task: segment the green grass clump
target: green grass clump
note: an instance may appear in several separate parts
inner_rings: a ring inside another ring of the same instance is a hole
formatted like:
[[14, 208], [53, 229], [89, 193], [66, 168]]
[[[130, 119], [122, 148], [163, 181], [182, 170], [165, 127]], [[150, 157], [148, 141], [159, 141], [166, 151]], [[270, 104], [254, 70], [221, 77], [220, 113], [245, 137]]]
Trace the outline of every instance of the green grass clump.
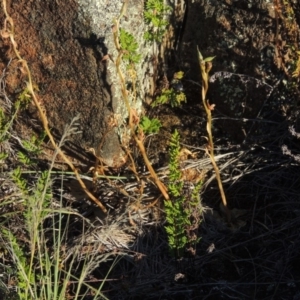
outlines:
[[[0, 167], [6, 164], [5, 182], [9, 182], [9, 187], [12, 191], [2, 198], [0, 206], [1, 211], [0, 246], [0, 253], [10, 265], [1, 267], [1, 271], [5, 270], [4, 274], [15, 279], [16, 293], [9, 293], [6, 299], [23, 300], [38, 300], [59, 299], [64, 300], [70, 297], [74, 299], [82, 299], [87, 295], [92, 295], [93, 299], [106, 298], [101, 292], [105, 280], [96, 288], [89, 284], [86, 279], [95, 267], [95, 262], [100, 261], [101, 254], [87, 255], [81, 263], [78, 271], [78, 263], [81, 252], [82, 244], [77, 247], [69, 256], [67, 252], [70, 247], [68, 233], [72, 229], [71, 218], [75, 213], [79, 217], [75, 211], [70, 208], [64, 208], [63, 198], [61, 194], [59, 200], [53, 196], [53, 188], [52, 171], [58, 154], [56, 150], [47, 170], [39, 171], [39, 155], [44, 151], [43, 144], [45, 136], [44, 132], [39, 136], [29, 130], [27, 132], [27, 138], [20, 137], [14, 129], [16, 122], [20, 122], [20, 113], [27, 105], [31, 98], [26, 88], [18, 97], [11, 109], [0, 109], [0, 136], [1, 140]], [[58, 145], [61, 148], [70, 135], [77, 133], [77, 117], [69, 124]], [[3, 281], [0, 286], [4, 286], [3, 291], [7, 295], [8, 289]], [[64, 182], [62, 178], [61, 187], [62, 191]], [[13, 147], [14, 152], [6, 150]], [[16, 147], [14, 140], [18, 142]]]
[[[87, 283], [86, 279], [95, 267], [95, 263], [102, 256], [88, 255], [80, 263], [80, 270], [78, 270], [78, 262], [81, 255], [81, 244], [68, 256], [68, 232], [71, 227], [71, 216], [77, 213], [71, 209], [63, 208], [62, 195], [58, 205], [54, 199], [51, 174], [57, 153], [54, 154], [51, 165], [47, 171], [37, 172], [38, 176], [34, 179], [26, 175], [31, 167], [36, 169], [37, 165], [26, 157], [25, 151], [22, 157], [18, 156], [18, 167], [14, 168], [10, 175], [12, 182], [18, 192], [13, 202], [19, 209], [7, 214], [11, 218], [6, 218], [2, 225], [0, 232], [0, 240], [5, 248], [6, 255], [13, 264], [12, 270], [17, 282], [17, 295], [19, 300], [38, 300], [59, 299], [64, 300], [71, 296], [75, 299], [82, 299], [88, 295], [93, 295], [93, 299], [107, 299], [100, 292], [105, 281], [96, 288]], [[27, 147], [37, 154], [43, 150], [35, 137], [29, 140], [35, 142], [34, 147]], [[17, 220], [22, 224], [22, 228], [14, 225], [10, 220]], [[62, 137], [67, 138], [68, 132]], [[73, 132], [72, 128], [67, 128], [71, 132]], [[21, 144], [27, 144], [21, 140]], [[61, 184], [63, 190], [63, 178]], [[60, 148], [63, 142], [59, 144]]]

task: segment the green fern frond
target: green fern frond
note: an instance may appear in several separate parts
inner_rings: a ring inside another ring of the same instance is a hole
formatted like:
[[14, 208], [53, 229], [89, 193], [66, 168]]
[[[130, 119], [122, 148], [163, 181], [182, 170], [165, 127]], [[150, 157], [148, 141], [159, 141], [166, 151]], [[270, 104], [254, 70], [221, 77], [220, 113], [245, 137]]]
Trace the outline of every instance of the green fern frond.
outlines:
[[145, 40], [152, 41], [161, 42], [162, 39], [166, 31], [166, 28], [168, 24], [168, 22], [165, 18], [170, 12], [171, 11], [171, 7], [165, 4], [163, 0], [148, 0], [145, 5], [145, 9], [144, 13], [145, 23], [149, 25], [149, 29], [144, 35]]
[[139, 63], [140, 59], [141, 59], [141, 55], [137, 53], [138, 48], [138, 44], [136, 40], [133, 35], [121, 28], [120, 31], [120, 38], [119, 36], [121, 48], [124, 53], [123, 55], [123, 59], [129, 63], [129, 64], [134, 63], [134, 64]]
[[180, 152], [180, 136], [177, 130], [175, 130], [171, 137], [169, 145], [170, 146], [169, 153], [169, 179], [168, 190], [171, 197], [170, 201], [164, 201], [166, 217], [166, 222], [165, 229], [168, 236], [168, 241], [171, 253], [177, 257], [182, 256], [186, 248], [195, 247], [196, 243], [200, 240], [196, 235], [194, 231], [199, 226], [200, 220], [199, 216], [201, 213], [200, 191], [202, 187], [202, 182], [197, 183], [190, 197], [187, 198], [183, 191], [184, 183], [181, 179], [182, 175], [181, 173], [179, 160]]
[[146, 116], [143, 116], [141, 119], [141, 120], [139, 125], [141, 129], [142, 129], [145, 134], [158, 133], [159, 130], [162, 125], [160, 121], [157, 119], [156, 118], [150, 119]]

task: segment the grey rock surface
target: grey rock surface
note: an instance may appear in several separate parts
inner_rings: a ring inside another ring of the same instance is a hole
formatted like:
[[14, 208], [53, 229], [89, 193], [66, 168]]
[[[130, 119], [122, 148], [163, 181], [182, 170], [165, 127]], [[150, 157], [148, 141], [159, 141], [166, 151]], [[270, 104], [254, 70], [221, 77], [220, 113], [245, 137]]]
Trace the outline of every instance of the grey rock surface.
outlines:
[[[142, 110], [142, 104], [146, 94], [150, 89], [149, 83], [151, 82], [147, 69], [151, 68], [147, 60], [151, 54], [151, 48], [149, 44], [145, 43], [143, 37], [145, 29], [144, 19], [143, 15], [144, 5], [143, 1], [136, 0], [134, 1], [129, 1], [126, 13], [127, 17], [120, 20], [120, 27], [133, 35], [138, 43], [139, 47], [138, 52], [142, 55], [141, 60], [142, 63], [136, 65], [137, 79], [137, 84], [139, 91], [136, 101], [129, 97], [131, 101], [130, 106], [140, 114]], [[102, 39], [106, 49], [107, 53], [114, 62], [118, 55], [113, 38], [113, 29], [112, 31], [113, 22], [120, 14], [123, 3], [120, 1], [98, 1], [92, 0], [86, 1], [82, 0], [78, 0], [80, 8], [79, 20], [90, 19], [91, 30], [95, 33], [97, 37]], [[126, 131], [126, 119], [128, 115], [121, 92], [120, 83], [120, 79], [117, 73], [115, 63], [110, 60], [106, 62], [106, 77], [107, 85], [110, 87], [112, 116], [117, 126], [108, 135], [101, 148], [96, 150], [97, 154], [105, 159], [105, 162], [109, 165], [114, 165], [115, 158], [111, 156], [111, 148], [115, 147], [114, 139], [124, 141], [129, 133]], [[122, 66], [122, 72], [126, 79], [126, 69], [124, 63]]]

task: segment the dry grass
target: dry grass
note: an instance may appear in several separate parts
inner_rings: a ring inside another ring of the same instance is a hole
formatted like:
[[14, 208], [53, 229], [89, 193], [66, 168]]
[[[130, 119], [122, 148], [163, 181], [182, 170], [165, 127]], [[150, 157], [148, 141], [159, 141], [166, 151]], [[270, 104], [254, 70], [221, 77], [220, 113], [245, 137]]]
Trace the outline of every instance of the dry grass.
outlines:
[[[300, 260], [299, 249], [300, 204], [299, 199], [300, 187], [298, 162], [291, 156], [284, 155], [281, 148], [283, 142], [291, 146], [293, 154], [299, 153], [299, 147], [295, 137], [287, 131], [290, 122], [285, 120], [276, 122], [272, 126], [264, 126], [259, 136], [251, 135], [251, 139], [257, 141], [253, 145], [235, 146], [228, 148], [218, 149], [219, 154], [215, 156], [223, 177], [230, 208], [237, 208], [242, 214], [236, 218], [239, 226], [232, 228], [227, 225], [218, 206], [220, 202], [218, 189], [214, 184], [214, 176], [210, 175], [212, 169], [209, 158], [185, 161], [185, 168], [196, 168], [208, 171], [203, 195], [205, 206], [204, 221], [199, 230], [199, 234], [202, 238], [197, 248], [197, 256], [175, 261], [169, 257], [165, 234], [160, 224], [154, 227], [144, 219], [143, 234], [139, 235], [131, 250], [141, 254], [122, 260], [113, 272], [113, 278], [118, 279], [110, 283], [111, 299], [137, 299], [141, 297], [148, 299], [215, 299], [295, 299], [299, 298], [300, 276], [297, 266]], [[167, 180], [168, 168], [160, 168], [161, 180]], [[291, 122], [295, 122], [295, 118], [291, 117]]]
[[[217, 149], [216, 160], [220, 166], [230, 207], [244, 210], [244, 214], [238, 218], [243, 220], [242, 227], [231, 229], [223, 219], [218, 206], [219, 198], [209, 158], [185, 160], [183, 164], [186, 169], [206, 170], [205, 188], [203, 192], [205, 207], [204, 221], [198, 231], [202, 239], [198, 245], [196, 256], [176, 261], [170, 257], [165, 233], [162, 226], [164, 219], [163, 208], [156, 204], [152, 206], [158, 195], [154, 185], [149, 181], [145, 180], [143, 191], [140, 183], [128, 175], [126, 180], [98, 180], [96, 193], [108, 208], [109, 214], [105, 217], [86, 197], [75, 190], [74, 175], [54, 175], [52, 206], [58, 208], [63, 200], [63, 206], [70, 211], [70, 219], [68, 223], [68, 231], [63, 240], [64, 264], [68, 264], [70, 258], [75, 257], [78, 264], [75, 270], [80, 273], [81, 262], [88, 259], [92, 262], [87, 280], [98, 286], [103, 279], [112, 262], [113, 257], [123, 257], [106, 280], [102, 291], [112, 299], [161, 299], [251, 299], [292, 299], [298, 295], [300, 274], [296, 266], [300, 259], [298, 251], [300, 242], [298, 230], [300, 225], [299, 178], [299, 166], [293, 157], [283, 155], [280, 145], [286, 142], [295, 154], [298, 149], [296, 138], [287, 131], [288, 123], [279, 122], [271, 131], [258, 137], [259, 143], [249, 146]], [[13, 183], [7, 176], [8, 170], [1, 178], [2, 198], [1, 214], [5, 216], [12, 214], [10, 228], [19, 238], [22, 243], [27, 242], [24, 235], [22, 214], [15, 214], [24, 208]], [[157, 170], [161, 180], [167, 182], [168, 167]], [[37, 175], [27, 174], [27, 180], [34, 182]], [[3, 259], [13, 265], [8, 256], [4, 254]], [[3, 280], [9, 288], [8, 278], [5, 274]], [[146, 174], [140, 174], [140, 178], [148, 178]], [[51, 228], [51, 219], [45, 228]], [[17, 147], [12, 142], [11, 147]], [[13, 169], [13, 163], [8, 169]]]

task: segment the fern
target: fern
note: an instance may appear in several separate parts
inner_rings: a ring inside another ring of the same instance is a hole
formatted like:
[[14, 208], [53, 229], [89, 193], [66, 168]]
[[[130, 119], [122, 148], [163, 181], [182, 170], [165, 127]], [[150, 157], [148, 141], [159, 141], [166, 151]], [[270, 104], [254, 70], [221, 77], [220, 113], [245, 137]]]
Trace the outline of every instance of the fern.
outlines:
[[8, 129], [7, 126], [7, 119], [4, 113], [4, 111], [0, 106], [0, 143], [3, 142], [8, 139], [7, 130]]
[[5, 141], [9, 139], [9, 135], [8, 132], [17, 116], [18, 112], [22, 109], [26, 108], [27, 106], [31, 101], [31, 97], [29, 93], [27, 88], [25, 88], [20, 94], [17, 99], [14, 105], [14, 111], [11, 117], [6, 116], [5, 112], [1, 107], [0, 110], [0, 143]]
[[184, 93], [183, 92], [179, 92], [179, 93], [172, 88], [170, 89], [163, 89], [161, 95], [159, 95], [151, 105], [153, 107], [154, 107], [165, 104], [170, 104], [172, 108], [173, 107], [177, 107], [181, 105], [183, 103], [181, 102], [186, 102], [186, 97]]
[[120, 36], [119, 38], [122, 51], [124, 52], [122, 58], [130, 64], [135, 64], [139, 62], [141, 58], [141, 55], [137, 53], [138, 48], [138, 44], [135, 39], [133, 35], [121, 28], [120, 31]]
[[34, 135], [29, 139], [31, 140], [22, 140], [21, 143], [25, 151], [18, 151], [17, 155], [19, 162], [20, 162], [26, 166], [32, 166], [33, 164], [32, 158], [37, 156], [38, 155], [42, 152], [42, 143], [45, 137], [45, 133], [44, 133], [39, 137], [38, 138]]
[[24, 194], [22, 195], [27, 195], [28, 193], [28, 189], [26, 180], [23, 178], [22, 177], [22, 173], [20, 167], [17, 167], [17, 168], [13, 170], [12, 175], [11, 175], [14, 182], [21, 191]]
[[32, 165], [32, 161], [31, 160], [24, 152], [19, 151], [17, 154], [18, 160], [23, 164], [27, 166], [28, 166]]
[[145, 21], [149, 26], [149, 31], [145, 32], [144, 36], [145, 40], [150, 41], [162, 42], [161, 41], [165, 33], [168, 22], [169, 21], [165, 20], [165, 16], [169, 14], [171, 10], [170, 6], [164, 4], [164, 0], [149, 0], [146, 2], [144, 14]]
[[[26, 299], [26, 293], [23, 291], [30, 285], [34, 285], [35, 281], [34, 278], [34, 274], [30, 272], [28, 263], [24, 250], [20, 247], [18, 242], [16, 238], [9, 230], [3, 229], [0, 231], [7, 240], [9, 244], [9, 248], [15, 261], [17, 267], [16, 276], [17, 274], [18, 284], [18, 295], [20, 300]], [[26, 280], [28, 281], [24, 281], [24, 278], [28, 279]]]
[[24, 140], [22, 144], [24, 148], [24, 149], [33, 154], [37, 155], [41, 153], [42, 151], [42, 150], [41, 146], [43, 142], [45, 137], [46, 137], [46, 133], [44, 132], [38, 137], [37, 138], [34, 134], [30, 139], [31, 140]]
[[181, 71], [174, 73], [171, 83], [171, 87], [169, 88], [163, 89], [160, 95], [156, 97], [154, 101], [151, 106], [154, 107], [159, 106], [157, 105], [170, 104], [171, 106], [172, 107], [176, 107], [180, 106], [183, 102], [186, 102], [186, 96], [184, 92], [183, 91], [183, 86], [181, 82], [182, 77], [183, 79], [184, 73]]
[[146, 134], [157, 133], [162, 125], [161, 126], [161, 122], [157, 119], [156, 118], [150, 119], [146, 116], [143, 116], [141, 119], [139, 126], [143, 131]]
[[202, 181], [198, 182], [194, 188], [192, 194], [188, 196], [184, 194], [184, 181], [181, 179], [182, 175], [179, 162], [180, 150], [180, 144], [179, 142], [180, 138], [179, 134], [176, 130], [171, 137], [169, 155], [170, 155], [169, 166], [169, 181], [168, 188], [171, 200], [165, 202], [166, 222], [165, 229], [168, 236], [168, 243], [172, 254], [177, 258], [182, 256], [185, 250], [193, 248], [192, 253], [194, 252], [195, 245], [199, 242], [200, 238], [197, 237], [197, 230], [201, 221], [200, 216], [202, 212], [201, 210], [200, 191], [202, 187]]
[[168, 237], [168, 241], [170, 249], [173, 255], [178, 257], [182, 255], [185, 246], [187, 242], [187, 239], [185, 231], [185, 226], [189, 224], [189, 220], [187, 212], [184, 208], [183, 183], [180, 179], [181, 177], [181, 173], [179, 164], [179, 160], [180, 146], [179, 142], [180, 136], [176, 129], [171, 137], [170, 144], [170, 151], [169, 149], [170, 156], [169, 167], [170, 173], [169, 178], [170, 182], [168, 186], [169, 191], [171, 199], [164, 201], [165, 206], [166, 218], [167, 223], [165, 227]]

